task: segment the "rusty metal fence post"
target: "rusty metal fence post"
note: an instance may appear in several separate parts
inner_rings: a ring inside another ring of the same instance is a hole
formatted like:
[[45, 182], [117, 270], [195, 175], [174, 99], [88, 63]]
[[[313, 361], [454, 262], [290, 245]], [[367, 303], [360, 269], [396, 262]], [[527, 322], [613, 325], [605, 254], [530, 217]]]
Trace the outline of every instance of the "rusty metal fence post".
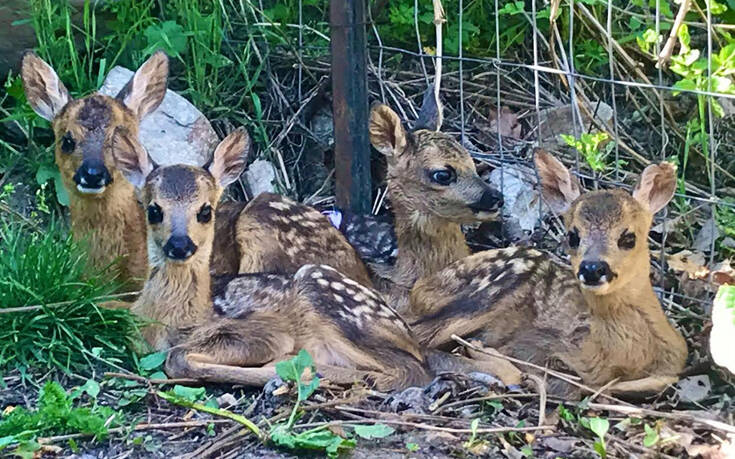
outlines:
[[368, 134], [367, 55], [365, 0], [331, 0], [330, 5], [331, 43], [331, 62], [333, 109], [335, 148], [335, 169], [337, 205], [352, 212], [364, 214], [370, 213], [371, 203], [370, 150]]

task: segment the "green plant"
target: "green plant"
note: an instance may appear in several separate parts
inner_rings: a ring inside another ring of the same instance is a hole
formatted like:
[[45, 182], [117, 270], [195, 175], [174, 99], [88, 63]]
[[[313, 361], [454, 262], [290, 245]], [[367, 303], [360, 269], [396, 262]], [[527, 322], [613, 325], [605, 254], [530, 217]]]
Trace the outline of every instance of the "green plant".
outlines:
[[606, 459], [607, 455], [605, 437], [609, 429], [609, 421], [603, 418], [595, 417], [593, 418], [580, 418], [580, 424], [592, 431], [597, 437], [597, 441], [595, 441], [594, 446], [595, 451], [599, 454], [602, 459]]
[[66, 371], [86, 366], [93, 360], [106, 360], [110, 362], [121, 362], [132, 358], [131, 341], [139, 336], [137, 322], [128, 311], [99, 308], [99, 302], [108, 299], [118, 287], [110, 270], [95, 272], [88, 265], [87, 256], [81, 245], [70, 238], [53, 218], [46, 228], [30, 228], [17, 221], [0, 221], [0, 369], [10, 364], [36, 367], [58, 367]]
[[[40, 391], [36, 410], [29, 410], [23, 407], [16, 407], [0, 418], [0, 450], [12, 444], [19, 444], [18, 448], [22, 451], [34, 451], [40, 447], [35, 441], [39, 436], [78, 433], [93, 435], [96, 440], [103, 440], [108, 434], [109, 427], [118, 424], [121, 415], [108, 407], [97, 404], [96, 399], [99, 392], [99, 384], [91, 379], [84, 385], [69, 395], [57, 382], [50, 381], [45, 384]], [[83, 393], [87, 394], [92, 401], [91, 407], [74, 406], [74, 402], [78, 400]]]
[[[274, 426], [269, 435], [269, 439], [277, 446], [289, 449], [307, 449], [324, 451], [331, 457], [335, 457], [342, 450], [353, 448], [356, 444], [354, 440], [343, 438], [327, 429], [327, 426], [322, 426], [299, 433], [295, 433], [293, 429], [300, 405], [304, 401], [315, 391], [319, 384], [319, 380], [312, 358], [303, 348], [294, 358], [276, 363], [276, 372], [283, 380], [293, 383], [297, 390], [297, 398], [288, 420], [284, 423]], [[307, 369], [311, 372], [312, 377], [311, 381], [303, 382], [304, 374]]]
[[600, 144], [609, 138], [608, 134], [604, 132], [597, 133], [583, 133], [578, 139], [571, 135], [561, 134], [562, 139], [570, 146], [575, 148], [583, 157], [592, 170], [598, 172], [603, 171], [608, 167], [604, 160], [605, 153], [600, 150]]
[[648, 448], [655, 446], [659, 441], [659, 435], [657, 429], [651, 427], [646, 423], [644, 425], [645, 435], [643, 441], [643, 445]]

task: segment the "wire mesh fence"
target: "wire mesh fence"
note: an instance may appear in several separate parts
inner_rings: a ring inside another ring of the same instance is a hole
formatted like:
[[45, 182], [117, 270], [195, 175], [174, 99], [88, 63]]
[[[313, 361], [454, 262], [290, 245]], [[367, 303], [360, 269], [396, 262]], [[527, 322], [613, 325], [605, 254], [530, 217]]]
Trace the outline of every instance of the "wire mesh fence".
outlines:
[[[679, 181], [675, 200], [657, 219], [650, 241], [658, 254], [653, 260], [659, 271], [659, 291], [683, 300], [709, 300], [708, 294], [689, 295], [663, 281], [667, 256], [688, 248], [705, 257], [710, 269], [731, 254], [733, 240], [727, 235], [732, 224], [735, 151], [727, 134], [734, 97], [728, 61], [734, 55], [729, 40], [730, 25], [713, 20], [713, 3], [704, 8], [685, 0], [675, 13], [667, 2], [633, 3], [608, 0], [507, 2], [496, 0], [412, 1], [390, 6], [378, 1], [368, 3], [366, 25], [370, 32], [368, 50], [370, 98], [391, 105], [406, 121], [416, 119], [421, 95], [429, 83], [435, 83], [445, 104], [444, 130], [455, 135], [479, 163], [500, 171], [499, 187], [504, 189], [506, 175], [530, 165], [534, 147], [553, 150], [571, 166], [587, 188], [618, 186], [630, 188], [639, 172], [649, 163], [666, 160], [678, 163]], [[484, 53], [478, 53], [476, 21], [478, 9], [483, 9], [488, 23], [481, 28], [494, 30], [495, 40], [484, 44]], [[385, 30], [400, 22], [413, 36], [396, 45], [394, 35], [384, 38]], [[637, 34], [622, 35], [620, 23], [643, 23]], [[303, 51], [303, 1], [299, 1], [299, 50]], [[536, 230], [547, 229], [538, 199]], [[506, 28], [514, 29], [523, 37], [508, 45]], [[373, 16], [381, 8], [390, 10], [388, 24]], [[378, 211], [385, 197], [378, 185], [373, 210]], [[700, 16], [697, 21], [685, 20], [690, 9]], [[561, 238], [559, 225], [551, 225], [557, 241]], [[634, 36], [638, 46], [629, 46]], [[465, 20], [470, 11], [474, 19]]]

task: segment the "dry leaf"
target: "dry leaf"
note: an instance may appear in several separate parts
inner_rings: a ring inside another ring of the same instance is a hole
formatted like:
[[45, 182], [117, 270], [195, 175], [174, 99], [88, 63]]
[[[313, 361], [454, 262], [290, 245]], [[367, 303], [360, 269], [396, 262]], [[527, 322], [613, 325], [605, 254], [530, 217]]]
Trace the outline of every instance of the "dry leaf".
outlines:
[[520, 138], [522, 126], [518, 120], [518, 116], [507, 106], [502, 106], [500, 112], [495, 108], [491, 108], [488, 117], [490, 121], [490, 130], [494, 132], [499, 132], [500, 135], [505, 137]]
[[669, 268], [679, 272], [685, 272], [692, 279], [705, 279], [709, 274], [709, 269], [705, 266], [706, 262], [703, 253], [693, 252], [689, 250], [684, 250], [667, 257], [667, 261]]

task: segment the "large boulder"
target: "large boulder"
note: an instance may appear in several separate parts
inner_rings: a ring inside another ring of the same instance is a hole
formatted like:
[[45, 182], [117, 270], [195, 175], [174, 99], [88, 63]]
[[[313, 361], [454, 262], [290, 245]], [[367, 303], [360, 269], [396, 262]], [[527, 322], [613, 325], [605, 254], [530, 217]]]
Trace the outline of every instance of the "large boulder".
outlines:
[[[179, 163], [202, 166], [208, 160], [219, 140], [209, 121], [198, 109], [183, 97], [169, 89], [164, 99], [160, 106], [143, 120], [140, 127], [140, 139], [156, 163], [163, 165], [167, 165]], [[99, 92], [111, 96], [117, 95], [122, 88], [131, 78], [134, 72], [118, 65], [111, 70]]]

